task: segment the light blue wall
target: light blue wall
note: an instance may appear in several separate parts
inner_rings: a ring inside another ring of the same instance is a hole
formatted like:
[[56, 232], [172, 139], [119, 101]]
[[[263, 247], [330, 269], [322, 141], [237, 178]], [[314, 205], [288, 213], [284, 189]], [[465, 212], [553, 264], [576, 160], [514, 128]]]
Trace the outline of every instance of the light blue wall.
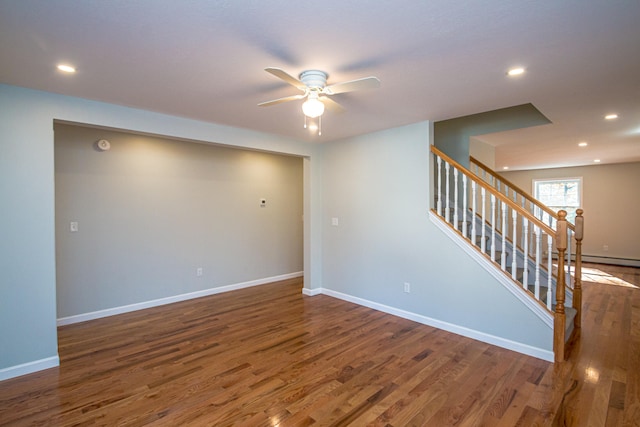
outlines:
[[[412, 125], [330, 143], [324, 146], [322, 175], [323, 189], [323, 289], [443, 322], [477, 332], [476, 336], [498, 337], [547, 351], [551, 349], [551, 331], [517, 299], [430, 222], [428, 214], [430, 178], [428, 122]], [[404, 281], [411, 284], [411, 293], [403, 293]], [[332, 226], [331, 218], [338, 218], [338, 226]]]
[[0, 369], [46, 359], [57, 358], [55, 266], [54, 251], [54, 203], [53, 122], [49, 111], [19, 89], [0, 86], [0, 301]]
[[[319, 211], [314, 199], [319, 197], [318, 168], [315, 145], [282, 137], [102, 103], [0, 84], [0, 237], [0, 379], [51, 366], [57, 357], [54, 216], [54, 145], [53, 120], [73, 122], [182, 139], [217, 143], [246, 148], [304, 156], [305, 195], [304, 212], [304, 253], [318, 253], [317, 243], [311, 241], [310, 232], [318, 233]], [[316, 287], [321, 275], [311, 258], [305, 256], [305, 287]]]

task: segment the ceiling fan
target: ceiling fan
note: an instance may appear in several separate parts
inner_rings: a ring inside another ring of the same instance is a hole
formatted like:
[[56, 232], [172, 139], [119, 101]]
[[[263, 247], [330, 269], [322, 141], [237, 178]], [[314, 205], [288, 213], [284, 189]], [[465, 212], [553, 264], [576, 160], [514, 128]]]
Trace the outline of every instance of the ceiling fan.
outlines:
[[257, 106], [270, 106], [285, 102], [307, 98], [301, 107], [306, 117], [313, 118], [319, 117], [324, 113], [325, 107], [330, 110], [336, 112], [340, 112], [344, 110], [341, 105], [329, 98], [332, 95], [360, 90], [377, 88], [381, 85], [379, 79], [373, 76], [339, 83], [332, 84], [327, 86], [328, 73], [320, 70], [307, 70], [300, 73], [299, 78], [295, 78], [283, 70], [278, 68], [269, 67], [264, 70], [279, 78], [303, 92], [303, 93], [260, 103]]

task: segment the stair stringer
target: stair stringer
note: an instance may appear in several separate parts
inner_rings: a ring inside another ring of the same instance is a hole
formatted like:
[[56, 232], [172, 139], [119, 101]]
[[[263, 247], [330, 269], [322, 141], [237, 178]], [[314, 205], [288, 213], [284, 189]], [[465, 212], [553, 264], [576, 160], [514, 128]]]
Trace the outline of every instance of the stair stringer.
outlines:
[[519, 282], [514, 281], [495, 265], [492, 261], [473, 246], [460, 233], [455, 230], [442, 218], [430, 210], [429, 215], [431, 222], [435, 225], [467, 254], [495, 278], [497, 282], [501, 284], [517, 298], [526, 307], [533, 313], [548, 327], [553, 331], [553, 313], [549, 311], [540, 303], [530, 296], [527, 290], [523, 289]]
[[[516, 263], [517, 267], [524, 267], [525, 261], [525, 257], [521, 248], [516, 245], [515, 249], [512, 241], [506, 239], [504, 243], [506, 248], [501, 247], [503, 243], [500, 232], [496, 232], [496, 242], [500, 246], [495, 250], [505, 250], [509, 253], [509, 257], [516, 256]], [[535, 282], [535, 262], [530, 256], [526, 256], [527, 269], [528, 275], [528, 286], [533, 286]], [[572, 307], [573, 293], [571, 288], [565, 287], [565, 307]], [[482, 218], [475, 216], [475, 221], [479, 230], [484, 225], [486, 236], [490, 236], [491, 228], [488, 224], [482, 224]], [[541, 286], [545, 286], [548, 281], [548, 271], [544, 266], [540, 271], [540, 276]], [[552, 303], [555, 304], [555, 291], [557, 283], [556, 279], [552, 276], [551, 280], [552, 294]], [[487, 250], [490, 250], [490, 238], [487, 243]], [[520, 282], [511, 280], [515, 284], [522, 287]], [[502, 271], [493, 263], [491, 265], [499, 271]], [[507, 261], [507, 267], [510, 267], [511, 263]], [[482, 232], [478, 231], [478, 235]]]
[[[502, 239], [495, 239], [500, 245], [500, 250], [509, 250], [512, 257], [515, 252], [517, 267], [523, 267], [526, 259], [528, 276], [528, 287], [534, 284], [535, 278], [530, 276], [535, 272], [535, 263], [530, 256], [525, 256], [522, 250], [517, 245], [514, 251], [513, 242], [506, 239], [504, 243], [506, 247], [502, 247]], [[570, 339], [575, 327], [574, 320], [577, 312], [573, 305], [573, 292], [571, 288], [565, 286], [565, 313], [566, 317], [565, 328], [565, 343]], [[483, 267], [495, 277], [494, 271], [503, 272], [499, 267], [488, 258], [484, 256], [477, 246], [470, 244], [468, 240], [449, 227], [446, 227], [453, 233], [466, 242], [466, 247], [465, 252], [474, 251], [482, 260], [478, 261]], [[556, 303], [556, 296], [555, 292], [557, 285], [557, 280], [551, 277], [552, 299], [552, 304]], [[519, 281], [514, 281], [511, 277], [507, 275], [507, 282], [511, 282], [519, 289], [526, 293], [525, 289]], [[548, 277], [548, 270], [542, 268], [540, 277], [546, 285]], [[484, 224], [485, 230], [485, 235], [489, 235], [491, 228], [488, 224]], [[478, 227], [482, 226], [482, 218], [476, 218], [476, 222], [479, 223]], [[535, 301], [529, 294], [527, 299]], [[487, 262], [491, 267], [487, 269]], [[497, 235], [502, 235], [497, 231]], [[504, 279], [504, 273], [501, 278]], [[553, 313], [551, 315], [553, 320]]]

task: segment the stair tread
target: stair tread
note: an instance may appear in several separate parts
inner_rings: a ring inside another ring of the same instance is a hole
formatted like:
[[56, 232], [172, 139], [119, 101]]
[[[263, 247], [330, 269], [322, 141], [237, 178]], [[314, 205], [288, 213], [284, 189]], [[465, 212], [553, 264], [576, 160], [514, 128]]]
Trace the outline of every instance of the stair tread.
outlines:
[[[526, 270], [522, 267], [517, 267], [516, 270], [516, 279], [521, 282], [524, 276], [524, 271]], [[512, 268], [511, 266], [507, 266], [506, 269], [506, 270], [510, 275], [512, 272]]]
[[[547, 300], [548, 287], [546, 286], [542, 286], [541, 284], [539, 291], [539, 293], [540, 301], [546, 304]], [[531, 293], [535, 295], [535, 284], [528, 284], [528, 289]]]

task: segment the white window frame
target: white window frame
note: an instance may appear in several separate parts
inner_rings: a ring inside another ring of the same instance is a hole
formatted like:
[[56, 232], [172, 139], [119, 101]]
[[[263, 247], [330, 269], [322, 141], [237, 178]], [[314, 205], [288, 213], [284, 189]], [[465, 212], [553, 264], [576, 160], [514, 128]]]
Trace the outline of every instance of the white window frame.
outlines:
[[[536, 199], [536, 200], [540, 200], [538, 194], [538, 183], [564, 182], [569, 181], [576, 181], [578, 184], [578, 202], [576, 207], [571, 206], [568, 210], [566, 206], [560, 208], [565, 208], [567, 211], [567, 220], [571, 222], [571, 223], [575, 223], [575, 213], [576, 209], [581, 208], [583, 204], [583, 179], [581, 176], [579, 177], [546, 178], [534, 179], [532, 181], [532, 193]], [[552, 209], [554, 208], [550, 206]]]

